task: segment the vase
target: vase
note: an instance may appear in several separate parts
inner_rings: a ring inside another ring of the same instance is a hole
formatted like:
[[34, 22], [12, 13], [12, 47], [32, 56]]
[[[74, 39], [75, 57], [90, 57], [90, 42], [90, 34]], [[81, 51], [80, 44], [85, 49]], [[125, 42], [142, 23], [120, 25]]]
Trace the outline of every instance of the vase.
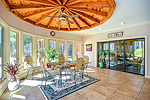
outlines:
[[103, 62], [101, 60], [100, 64], [100, 68], [103, 68]]
[[47, 65], [47, 68], [51, 68], [51, 66], [48, 62], [46, 65]]
[[13, 75], [9, 78], [8, 79], [8, 87], [9, 91], [12, 91], [10, 92], [17, 90], [19, 83], [19, 77], [17, 75]]

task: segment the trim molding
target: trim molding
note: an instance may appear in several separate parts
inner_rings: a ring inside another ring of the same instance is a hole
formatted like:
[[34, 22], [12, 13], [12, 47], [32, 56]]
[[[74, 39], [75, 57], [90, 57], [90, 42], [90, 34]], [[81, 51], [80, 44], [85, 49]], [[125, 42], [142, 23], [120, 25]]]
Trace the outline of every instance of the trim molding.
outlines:
[[1, 96], [3, 92], [4, 92], [7, 87], [7, 79], [3, 79], [5, 80], [1, 83], [0, 84], [0, 96]]

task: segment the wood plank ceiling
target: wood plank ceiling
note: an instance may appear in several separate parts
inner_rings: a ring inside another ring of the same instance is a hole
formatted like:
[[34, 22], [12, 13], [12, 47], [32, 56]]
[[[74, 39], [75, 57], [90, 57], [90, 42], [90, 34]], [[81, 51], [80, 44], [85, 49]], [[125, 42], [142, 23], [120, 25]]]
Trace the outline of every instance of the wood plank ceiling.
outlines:
[[[1, 0], [7, 9], [9, 11], [21, 19], [34, 25], [45, 28], [54, 30], [65, 31], [78, 31], [82, 30], [89, 29], [102, 24], [110, 18], [116, 6], [114, 0]], [[77, 15], [80, 17], [68, 18], [68, 19], [74, 23], [72, 24], [66, 21], [62, 21], [58, 24], [56, 24], [60, 18], [48, 17], [46, 16], [58, 16], [59, 14], [56, 8], [62, 9], [63, 7], [64, 9], [63, 13], [67, 15], [68, 16], [73, 15]]]

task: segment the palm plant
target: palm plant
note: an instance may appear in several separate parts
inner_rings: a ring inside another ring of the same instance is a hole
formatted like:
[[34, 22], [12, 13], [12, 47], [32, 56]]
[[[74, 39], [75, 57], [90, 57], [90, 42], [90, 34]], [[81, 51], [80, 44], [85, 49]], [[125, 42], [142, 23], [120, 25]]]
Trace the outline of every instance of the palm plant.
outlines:
[[43, 47], [40, 49], [44, 49], [44, 57], [48, 59], [48, 63], [52, 61], [53, 60], [58, 59], [59, 55], [60, 57], [60, 52], [59, 51], [55, 51], [57, 50], [55, 49], [52, 50], [50, 46], [49, 47], [48, 49]]

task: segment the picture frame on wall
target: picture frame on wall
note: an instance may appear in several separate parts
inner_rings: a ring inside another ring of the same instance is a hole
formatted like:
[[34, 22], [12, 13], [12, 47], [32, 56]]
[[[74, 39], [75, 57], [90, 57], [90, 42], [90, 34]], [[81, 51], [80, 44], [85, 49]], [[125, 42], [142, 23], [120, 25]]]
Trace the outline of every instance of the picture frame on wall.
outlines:
[[92, 51], [92, 44], [86, 44], [86, 51]]

